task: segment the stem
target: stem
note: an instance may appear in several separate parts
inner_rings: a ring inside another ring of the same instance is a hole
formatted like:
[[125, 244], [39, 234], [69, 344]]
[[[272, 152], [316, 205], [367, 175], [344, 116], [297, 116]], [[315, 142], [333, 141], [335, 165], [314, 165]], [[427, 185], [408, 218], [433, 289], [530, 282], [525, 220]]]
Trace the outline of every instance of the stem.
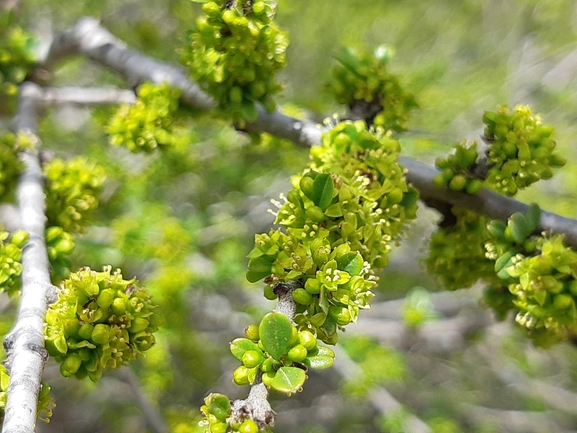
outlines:
[[23, 250], [22, 261], [22, 295], [17, 319], [14, 327], [4, 340], [7, 356], [5, 363], [9, 371], [10, 377], [3, 429], [3, 433], [33, 433], [36, 424], [38, 395], [41, 385], [41, 377], [48, 354], [44, 347], [44, 318], [48, 304], [48, 300], [54, 289], [50, 280], [50, 270], [45, 241], [45, 197], [43, 189], [44, 178], [38, 155], [40, 142], [36, 136], [38, 103], [42, 96], [42, 89], [31, 83], [24, 83], [20, 89], [18, 112], [15, 121], [15, 129], [20, 133], [28, 135], [35, 144], [35, 148], [24, 151], [20, 154], [25, 166], [24, 171], [20, 178], [17, 191], [17, 198], [20, 210], [22, 228], [28, 232], [29, 239]]

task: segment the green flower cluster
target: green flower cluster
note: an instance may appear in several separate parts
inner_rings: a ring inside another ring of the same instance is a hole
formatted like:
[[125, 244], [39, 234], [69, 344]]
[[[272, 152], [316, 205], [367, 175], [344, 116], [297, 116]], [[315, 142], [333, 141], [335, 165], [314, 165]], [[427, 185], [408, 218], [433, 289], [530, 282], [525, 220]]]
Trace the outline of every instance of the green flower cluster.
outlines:
[[71, 267], [71, 263], [68, 257], [73, 251], [75, 246], [73, 238], [71, 234], [65, 231], [60, 226], [54, 226], [46, 229], [45, 238], [47, 246], [47, 253], [52, 267], [51, 271], [53, 283], [58, 283], [69, 276]]
[[18, 179], [23, 167], [22, 163], [17, 155], [18, 140], [16, 135], [12, 133], [5, 133], [0, 139], [0, 201], [10, 201], [14, 193]]
[[201, 411], [206, 419], [198, 424], [207, 427], [206, 433], [247, 433], [270, 432], [269, 428], [260, 429], [256, 422], [250, 418], [246, 417], [238, 419], [232, 417], [232, 409], [230, 401], [227, 396], [217, 393], [212, 393], [204, 399], [205, 404], [201, 407]]
[[153, 346], [155, 339], [153, 333], [157, 331], [161, 320], [153, 311], [155, 307], [143, 289], [138, 287], [136, 279], [124, 280], [119, 270], [111, 274], [111, 267], [107, 267], [101, 272], [96, 272], [88, 268], [83, 268], [62, 283], [57, 301], [49, 307], [46, 317], [46, 346], [48, 353], [61, 363], [60, 371], [64, 377], [75, 376], [79, 378], [89, 377], [93, 382], [99, 380], [105, 368], [118, 368]]
[[[41, 388], [38, 396], [37, 417], [48, 423], [50, 418], [52, 415], [52, 411], [55, 405], [50, 394], [50, 387], [45, 381], [41, 381]], [[6, 368], [3, 364], [0, 364], [0, 424], [4, 421], [5, 410], [7, 399], [7, 395], [10, 377]]]
[[288, 44], [288, 35], [279, 29], [274, 21], [276, 2], [271, 0], [214, 0], [205, 2], [202, 9], [206, 15], [198, 19], [196, 23], [197, 29], [188, 34], [188, 43], [182, 55], [182, 62], [189, 67], [191, 75], [203, 88], [215, 98], [221, 110], [235, 120], [255, 120], [257, 116], [256, 102], [260, 102], [271, 112], [276, 106], [271, 96], [283, 88], [275, 79], [275, 74], [287, 64], [286, 51]]
[[73, 233], [81, 232], [89, 222], [92, 212], [97, 208], [99, 201], [98, 197], [106, 176], [104, 168], [89, 162], [85, 157], [78, 157], [67, 162], [60, 159], [54, 159], [43, 166], [48, 185], [46, 189], [47, 215], [49, 224], [62, 227], [65, 231]]
[[454, 146], [455, 152], [446, 157], [439, 157], [436, 161], [436, 165], [441, 171], [433, 180], [435, 185], [440, 188], [447, 187], [456, 191], [465, 191], [470, 194], [474, 194], [480, 191], [483, 186], [483, 179], [474, 177], [474, 170], [477, 164], [477, 143], [473, 142], [469, 145], [465, 142]]
[[483, 121], [486, 125], [484, 137], [489, 144], [487, 152], [489, 172], [486, 183], [492, 188], [499, 192], [510, 196], [541, 179], [548, 179], [553, 175], [552, 168], [561, 167], [566, 163], [565, 159], [553, 153], [556, 144], [551, 138], [554, 128], [542, 124], [539, 116], [533, 116], [529, 106], [516, 106], [511, 113], [507, 106], [499, 106], [496, 112], [489, 111], [484, 114]]
[[11, 237], [8, 232], [0, 231], [0, 292], [6, 292], [9, 296], [13, 296], [20, 291], [21, 285], [21, 281], [20, 276], [22, 272], [22, 266], [21, 262], [22, 256], [22, 249], [28, 238], [26, 231], [17, 231]]
[[487, 228], [489, 219], [466, 209], [452, 207], [450, 216], [454, 218], [454, 223], [449, 226], [440, 228], [433, 233], [430, 239], [428, 255], [424, 261], [428, 272], [438, 277], [444, 287], [450, 290], [471, 287], [477, 280], [482, 279], [487, 281], [498, 280], [494, 271], [494, 262], [486, 257], [485, 243], [491, 239], [491, 235]]
[[120, 106], [118, 110], [111, 118], [105, 130], [109, 135], [109, 140], [112, 145], [123, 146], [133, 152], [151, 152], [159, 148], [164, 148], [172, 145], [179, 140], [181, 135], [174, 127], [174, 117], [179, 105], [180, 90], [172, 87], [166, 83], [158, 85], [151, 83], [144, 83], [138, 88], [136, 101], [133, 105], [125, 104]]
[[577, 294], [577, 252], [563, 245], [563, 239], [561, 235], [544, 236], [535, 234], [539, 224], [540, 212], [538, 206], [531, 206], [526, 215], [519, 213], [513, 214], [507, 224], [494, 220], [489, 227], [494, 237], [494, 241], [487, 244], [487, 256], [495, 261], [495, 271], [507, 286], [512, 297], [509, 306], [517, 311], [515, 321], [528, 330], [529, 335], [537, 345], [545, 347], [577, 335], [577, 312], [575, 301]]
[[301, 329], [313, 330], [321, 341], [330, 344], [337, 343], [337, 328], [356, 321], [360, 309], [369, 308], [369, 300], [373, 295], [370, 289], [376, 284], [372, 269], [386, 267], [392, 243], [396, 241], [406, 222], [416, 216], [417, 192], [406, 183], [403, 169], [397, 161], [399, 143], [387, 134], [370, 132], [363, 121], [341, 123], [324, 135], [322, 146], [311, 149], [311, 163], [303, 175], [293, 178], [294, 189], [289, 192], [284, 204], [280, 204], [276, 222], [286, 229], [286, 233], [279, 229], [255, 236], [255, 249], [250, 251], [247, 278], [252, 283], [264, 278], [268, 285], [265, 295], [273, 299], [272, 287], [278, 282], [299, 281], [303, 287], [294, 290], [293, 297], [299, 306], [294, 320]]
[[469, 144], [462, 143], [455, 146], [455, 152], [447, 157], [437, 158], [436, 165], [441, 171], [434, 179], [435, 186], [448, 187], [457, 191], [465, 191], [472, 194], [476, 193], [484, 186], [509, 196], [515, 195], [518, 191], [542, 179], [549, 179], [553, 174], [552, 168], [564, 166], [566, 160], [553, 152], [556, 144], [551, 138], [553, 131], [551, 126], [542, 124], [539, 116], [533, 116], [528, 106], [516, 106], [511, 113], [507, 106], [499, 106], [496, 112], [486, 111], [482, 117], [485, 124], [484, 139], [487, 143], [486, 158], [478, 159], [476, 142]]
[[268, 387], [284, 393], [290, 394], [301, 390], [305, 380], [307, 368], [323, 369], [332, 366], [334, 359], [334, 353], [330, 348], [318, 345], [315, 335], [307, 330], [299, 330], [293, 325], [288, 317], [279, 312], [270, 312], [264, 317], [259, 325], [251, 324], [245, 330], [246, 338], [235, 339], [230, 345], [232, 355], [243, 363], [234, 371], [233, 380], [237, 385], [253, 384], [260, 372], [262, 375], [262, 381]]
[[34, 48], [35, 42], [31, 36], [27, 34], [18, 26], [12, 23], [12, 14], [8, 13], [4, 13], [0, 18], [0, 101], [4, 94], [9, 101], [15, 99], [18, 92], [18, 84], [22, 82], [35, 62]]
[[348, 105], [351, 110], [351, 114], [361, 118], [371, 124], [396, 131], [406, 130], [410, 111], [418, 106], [413, 96], [402, 88], [397, 77], [388, 71], [387, 65], [392, 54], [390, 49], [385, 46], [380, 46], [372, 53], [356, 53], [345, 47], [334, 56], [339, 63], [333, 70], [334, 81], [329, 86], [339, 103]]

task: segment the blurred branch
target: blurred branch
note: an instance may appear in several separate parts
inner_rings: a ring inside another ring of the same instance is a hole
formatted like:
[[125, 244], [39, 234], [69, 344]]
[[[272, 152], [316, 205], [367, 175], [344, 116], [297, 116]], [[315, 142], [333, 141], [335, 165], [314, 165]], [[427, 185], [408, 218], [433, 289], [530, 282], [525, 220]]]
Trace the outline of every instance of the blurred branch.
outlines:
[[24, 83], [20, 89], [18, 109], [15, 121], [15, 128], [18, 133], [26, 134], [35, 146], [20, 153], [25, 167], [18, 184], [17, 197], [20, 210], [21, 228], [28, 232], [29, 238], [22, 255], [22, 293], [17, 320], [13, 328], [3, 342], [8, 356], [5, 363], [9, 371], [10, 377], [3, 430], [6, 433], [32, 433], [36, 424], [38, 395], [41, 385], [41, 378], [47, 356], [44, 346], [44, 317], [54, 289], [50, 279], [50, 265], [48, 259], [45, 240], [45, 198], [43, 188], [44, 179], [38, 155], [40, 141], [36, 135], [38, 108], [42, 95], [42, 89], [33, 83]]
[[[374, 408], [380, 413], [386, 415], [390, 412], [397, 411], [405, 407], [397, 400], [383, 387], [374, 387], [369, 392], [369, 399]], [[339, 345], [334, 348], [337, 361], [333, 366], [339, 373], [342, 377], [348, 380], [354, 380], [356, 376], [361, 375], [361, 369], [348, 355]], [[412, 433], [427, 433], [431, 432], [429, 426], [416, 416], [411, 414], [407, 414], [405, 419], [407, 430]]]
[[65, 87], [61, 88], [44, 88], [43, 100], [44, 104], [49, 105], [74, 104], [83, 105], [118, 104], [133, 104], [136, 99], [135, 93], [130, 90], [124, 90], [112, 88], [92, 88], [70, 87]]
[[154, 433], [169, 433], [169, 428], [166, 422], [160, 413], [152, 403], [146, 396], [143, 391], [140, 383], [137, 377], [130, 367], [125, 367], [120, 370], [119, 373], [121, 380], [128, 384], [141, 409], [142, 413], [145, 418], [148, 425]]
[[[99, 25], [99, 22], [91, 18], [82, 18], [74, 27], [55, 38], [41, 66], [48, 69], [52, 69], [65, 58], [72, 55], [83, 55], [99, 64], [117, 72], [134, 86], [146, 81], [157, 83], [165, 82], [182, 90], [182, 102], [195, 109], [206, 110], [213, 108], [215, 104], [211, 97], [205, 94], [198, 85], [188, 78], [183, 68], [160, 62], [135, 51], [127, 49], [125, 44]], [[433, 186], [433, 179], [438, 171], [429, 165], [401, 156], [400, 161], [408, 171], [407, 178], [419, 191], [423, 202], [438, 201], [467, 208], [492, 218], [506, 219], [515, 212], [525, 212], [528, 206], [515, 200], [485, 189], [475, 195], [471, 195]], [[311, 146], [320, 144], [323, 127], [315, 122], [296, 119], [276, 111], [268, 112], [259, 104], [257, 121], [247, 123], [243, 130], [251, 132], [266, 132], [282, 138], [288, 139], [299, 145]], [[540, 230], [565, 233], [567, 244], [577, 248], [577, 221], [547, 212], [542, 212]]]

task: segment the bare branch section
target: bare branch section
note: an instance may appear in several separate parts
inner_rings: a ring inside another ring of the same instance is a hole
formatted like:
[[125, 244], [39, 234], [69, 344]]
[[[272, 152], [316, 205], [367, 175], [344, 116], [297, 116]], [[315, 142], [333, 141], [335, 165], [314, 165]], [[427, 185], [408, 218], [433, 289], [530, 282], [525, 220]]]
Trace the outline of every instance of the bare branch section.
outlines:
[[22, 262], [22, 294], [17, 321], [14, 327], [4, 340], [4, 344], [7, 354], [6, 364], [10, 377], [3, 429], [3, 433], [33, 433], [36, 424], [38, 395], [41, 385], [41, 378], [47, 356], [44, 346], [44, 317], [47, 309], [48, 299], [53, 294], [53, 287], [50, 281], [49, 265], [44, 234], [45, 230], [45, 197], [43, 189], [44, 179], [38, 155], [40, 143], [36, 135], [37, 125], [37, 110], [42, 97], [42, 89], [31, 83], [24, 83], [20, 89], [18, 112], [15, 121], [15, 128], [19, 133], [26, 134], [35, 144], [34, 148], [20, 153], [25, 167], [18, 184], [17, 195], [21, 220], [21, 228], [28, 232], [29, 239], [23, 251]]
[[88, 105], [125, 104], [134, 104], [136, 97], [134, 92], [130, 90], [123, 90], [112, 88], [92, 88], [70, 87], [63, 87], [61, 88], [45, 88], [43, 95], [43, 103], [46, 105], [60, 105], [65, 104]]
[[[158, 83], [165, 82], [182, 90], [182, 101], [193, 108], [203, 110], [214, 108], [215, 102], [201, 90], [199, 86], [188, 78], [182, 68], [157, 61], [135, 51], [127, 49], [124, 43], [100, 26], [99, 22], [91, 18], [83, 18], [71, 29], [55, 38], [43, 64], [45, 68], [51, 69], [67, 56], [74, 55], [83, 55], [97, 63], [118, 72], [133, 86], [146, 81]], [[484, 189], [475, 196], [435, 187], [432, 180], [438, 172], [435, 168], [409, 158], [400, 158], [400, 162], [408, 169], [407, 178], [419, 191], [424, 202], [432, 200], [464, 207], [493, 218], [506, 219], [516, 212], [525, 212], [528, 205]], [[258, 104], [258, 119], [246, 125], [244, 129], [250, 132], [266, 132], [281, 138], [288, 139], [299, 145], [310, 146], [320, 145], [323, 127], [315, 122], [296, 119], [276, 111], [268, 112]], [[577, 248], [577, 221], [547, 212], [543, 212], [540, 226], [541, 230], [565, 233], [567, 244]]]

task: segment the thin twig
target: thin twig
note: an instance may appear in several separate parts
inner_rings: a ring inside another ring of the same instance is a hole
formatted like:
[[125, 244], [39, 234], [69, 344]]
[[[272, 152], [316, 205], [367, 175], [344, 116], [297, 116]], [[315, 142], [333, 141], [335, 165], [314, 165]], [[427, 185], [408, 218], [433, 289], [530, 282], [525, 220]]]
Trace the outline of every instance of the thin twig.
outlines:
[[29, 238], [23, 251], [22, 262], [22, 295], [17, 319], [14, 327], [4, 340], [7, 356], [6, 365], [10, 374], [10, 380], [3, 429], [3, 433], [33, 433], [37, 416], [37, 403], [43, 369], [48, 355], [44, 347], [44, 317], [49, 302], [48, 298], [53, 295], [53, 287], [50, 281], [50, 270], [45, 241], [45, 198], [43, 188], [44, 179], [38, 155], [40, 143], [36, 136], [38, 103], [41, 99], [42, 89], [31, 83], [24, 83], [20, 89], [18, 112], [15, 122], [15, 128], [19, 133], [26, 134], [35, 144], [34, 149], [28, 149], [20, 154], [25, 167], [18, 184], [17, 195], [21, 218], [21, 228], [27, 231]]
[[126, 104], [133, 104], [136, 100], [135, 93], [131, 90], [125, 90], [113, 88], [95, 88], [73, 87], [67, 87], [57, 88], [49, 87], [44, 89], [43, 100], [44, 105], [61, 105], [65, 104], [88, 105]]

